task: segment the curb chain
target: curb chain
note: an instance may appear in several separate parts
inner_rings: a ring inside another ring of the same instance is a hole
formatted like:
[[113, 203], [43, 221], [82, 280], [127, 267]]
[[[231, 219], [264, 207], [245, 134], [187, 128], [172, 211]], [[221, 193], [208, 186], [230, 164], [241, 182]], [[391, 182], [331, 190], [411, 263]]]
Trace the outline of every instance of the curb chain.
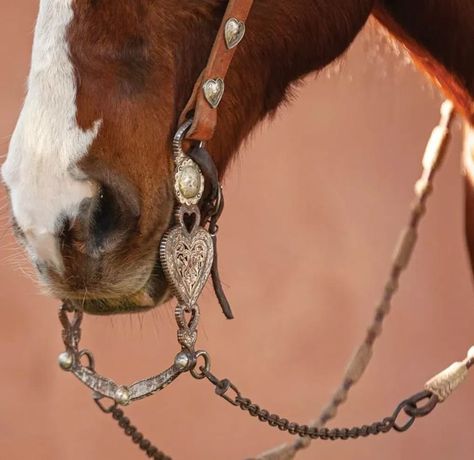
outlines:
[[[416, 419], [429, 415], [440, 402], [438, 396], [427, 390], [418, 393], [404, 400], [397, 406], [392, 415], [372, 424], [348, 428], [320, 428], [292, 422], [268, 411], [253, 403], [250, 399], [243, 397], [237, 387], [228, 379], [219, 379], [208, 370], [201, 366], [200, 370], [202, 374], [215, 388], [215, 393], [221, 397], [230, 404], [247, 412], [261, 422], [266, 423], [270, 426], [277, 428], [281, 431], [285, 431], [292, 435], [297, 435], [303, 438], [326, 440], [340, 440], [355, 439], [383, 433], [387, 433], [393, 429], [398, 432], [405, 432], [413, 425]], [[409, 418], [404, 421], [398, 420], [404, 415]], [[235, 395], [229, 396], [230, 390]]]

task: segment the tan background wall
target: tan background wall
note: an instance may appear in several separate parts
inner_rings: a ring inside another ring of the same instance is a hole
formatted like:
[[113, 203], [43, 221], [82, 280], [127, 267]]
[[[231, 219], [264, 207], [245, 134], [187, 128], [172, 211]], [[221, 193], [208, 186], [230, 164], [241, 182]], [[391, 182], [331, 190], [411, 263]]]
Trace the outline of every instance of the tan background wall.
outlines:
[[[203, 319], [199, 345], [212, 353], [216, 374], [231, 377], [244, 393], [270, 409], [304, 422], [315, 416], [336, 385], [354, 346], [360, 341], [384, 280], [394, 242], [405, 219], [424, 144], [438, 116], [439, 97], [412, 68], [393, 55], [375, 58], [379, 50], [367, 34], [349, 51], [341, 76], [309, 78], [290, 107], [282, 111], [274, 122], [261, 128], [238, 159], [226, 181], [227, 208], [221, 226], [221, 266], [228, 293], [234, 305], [236, 320], [228, 323], [219, 312], [210, 290], [202, 300]], [[75, 379], [58, 371], [55, 358], [62, 348], [56, 313], [58, 301], [42, 297], [28, 275], [31, 271], [9, 233], [5, 193], [1, 191], [0, 269], [0, 457], [6, 459], [129, 459], [142, 458], [111, 421], [96, 410], [88, 392]], [[440, 174], [419, 244], [369, 371], [341, 412], [336, 424], [345, 426], [375, 421], [389, 414], [398, 400], [419, 390], [426, 379], [456, 359], [462, 358], [473, 341], [474, 312], [471, 281], [462, 233], [462, 191], [459, 166], [461, 132], [458, 125], [447, 163]], [[133, 406], [128, 412], [142, 430], [177, 459], [241, 459], [288, 440], [288, 436], [263, 426], [214, 397], [211, 387], [185, 376], [157, 396]], [[421, 421], [409, 433], [334, 444], [315, 443], [300, 459], [470, 459], [474, 448], [474, 375], [458, 393], [429, 418]], [[86, 319], [83, 344], [95, 351], [100, 371], [126, 383], [167, 367], [177, 349], [171, 305], [143, 316]], [[28, 0], [0, 0], [0, 152], [5, 153], [24, 93], [37, 1]]]

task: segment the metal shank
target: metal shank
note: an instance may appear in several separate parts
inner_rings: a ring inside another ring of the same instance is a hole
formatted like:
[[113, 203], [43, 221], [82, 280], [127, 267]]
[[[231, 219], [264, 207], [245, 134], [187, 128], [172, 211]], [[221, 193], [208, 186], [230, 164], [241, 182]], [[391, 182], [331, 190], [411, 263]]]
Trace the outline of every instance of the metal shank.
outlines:
[[129, 398], [127, 403], [150, 396], [166, 387], [180, 375], [181, 371], [174, 365], [157, 375], [153, 377], [136, 382], [128, 386], [122, 386], [116, 383], [112, 380], [97, 373], [93, 370], [76, 363], [71, 370], [71, 371], [80, 381], [92, 390], [102, 396], [115, 400], [118, 391], [124, 389], [128, 392]]
[[[96, 373], [94, 358], [91, 352], [87, 350], [79, 350], [79, 342], [83, 312], [73, 311], [73, 318], [70, 320], [67, 314], [71, 312], [66, 304], [60, 308], [59, 316], [63, 327], [63, 338], [66, 350], [59, 358], [59, 363], [63, 370], [70, 372], [95, 393], [101, 397], [112, 399], [121, 405], [126, 405], [135, 400], [142, 399], [151, 395], [164, 388], [177, 378], [180, 374], [186, 370], [186, 366], [181, 366], [177, 360], [172, 366], [159, 374], [149, 378], [138, 381], [128, 386], [120, 385], [108, 378]], [[87, 365], [82, 364], [81, 359], [87, 358]], [[189, 362], [194, 361], [190, 355]]]

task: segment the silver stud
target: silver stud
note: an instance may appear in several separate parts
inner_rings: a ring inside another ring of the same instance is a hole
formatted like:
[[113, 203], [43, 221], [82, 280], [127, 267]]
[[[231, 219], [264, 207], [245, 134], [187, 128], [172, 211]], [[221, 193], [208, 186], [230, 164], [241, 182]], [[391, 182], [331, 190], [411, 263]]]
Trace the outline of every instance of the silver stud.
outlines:
[[62, 369], [67, 371], [71, 369], [73, 365], [74, 359], [73, 355], [69, 352], [65, 352], [61, 353], [58, 357], [58, 363], [61, 368]]
[[125, 387], [119, 387], [116, 391], [114, 397], [115, 401], [119, 404], [124, 406], [129, 404], [130, 402], [130, 394], [127, 388]]
[[189, 354], [188, 353], [183, 351], [184, 352], [181, 352], [176, 355], [174, 363], [176, 367], [179, 371], [183, 371], [188, 370], [191, 364], [192, 360]]
[[214, 79], [209, 79], [204, 83], [203, 88], [204, 94], [206, 99], [212, 108], [217, 108], [223, 96], [225, 87], [223, 79], [219, 78]]
[[226, 44], [228, 49], [231, 49], [235, 47], [240, 43], [243, 38], [245, 34], [245, 23], [235, 18], [230, 18], [226, 23], [224, 32]]

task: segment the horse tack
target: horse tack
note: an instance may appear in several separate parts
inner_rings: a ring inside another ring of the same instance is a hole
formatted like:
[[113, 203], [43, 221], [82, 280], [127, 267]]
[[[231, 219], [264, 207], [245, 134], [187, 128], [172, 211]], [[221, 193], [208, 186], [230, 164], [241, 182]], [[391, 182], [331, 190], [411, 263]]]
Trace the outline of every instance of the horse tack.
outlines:
[[188, 120], [190, 112], [194, 112], [192, 125], [187, 132], [186, 138], [195, 141], [209, 141], [213, 136], [217, 122], [217, 109], [225, 90], [225, 78], [238, 45], [244, 37], [245, 31], [245, 23], [253, 4], [253, 0], [230, 0], [225, 13], [209, 57], [206, 67], [201, 74], [196, 83], [192, 94], [180, 116], [180, 124], [184, 124]]
[[[350, 429], [327, 429], [322, 427], [334, 414], [353, 384], [359, 380], [370, 360], [375, 339], [380, 333], [383, 320], [387, 314], [402, 271], [407, 265], [415, 245], [418, 226], [422, 217], [435, 173], [445, 153], [453, 114], [452, 104], [443, 104], [441, 123], [434, 131], [423, 160], [423, 173], [416, 187], [417, 200], [412, 208], [409, 225], [403, 236], [396, 252], [384, 294], [366, 338], [349, 366], [341, 387], [319, 421], [311, 426], [294, 423], [262, 409], [243, 396], [230, 380], [217, 378], [211, 371], [210, 355], [204, 350], [196, 350], [200, 313], [198, 299], [211, 273], [216, 294], [227, 317], [232, 319], [232, 313], [219, 281], [217, 269], [217, 221], [222, 211], [223, 197], [212, 160], [204, 148], [204, 142], [212, 138], [217, 120], [217, 109], [225, 88], [225, 77], [235, 51], [244, 36], [246, 19], [254, 2], [246, 0], [230, 0], [206, 68], [197, 82], [192, 95], [181, 117], [182, 123], [176, 133], [173, 143], [173, 152], [175, 164], [175, 191], [177, 224], [164, 235], [160, 247], [160, 256], [165, 274], [178, 302], [175, 311], [177, 326], [177, 340], [181, 348], [170, 367], [153, 377], [128, 385], [120, 385], [96, 372], [94, 357], [90, 351], [79, 349], [83, 312], [73, 311], [67, 300], [61, 308], [59, 315], [63, 328], [63, 339], [66, 349], [59, 357], [59, 364], [63, 370], [70, 372], [93, 391], [93, 398], [104, 413], [110, 413], [127, 435], [150, 457], [163, 460], [169, 459], [138, 432], [118, 406], [124, 406], [162, 390], [182, 374], [188, 372], [196, 379], [209, 381], [215, 388], [215, 393], [234, 406], [239, 407], [263, 422], [301, 438], [297, 443], [283, 448], [286, 458], [291, 458], [312, 439], [331, 440], [363, 437], [395, 430], [401, 432], [408, 430], [416, 419], [430, 414], [438, 404], [446, 399], [465, 378], [469, 370], [474, 364], [474, 347], [470, 350], [466, 359], [456, 363], [427, 382], [423, 391], [402, 401], [391, 415], [379, 422]], [[182, 145], [185, 140], [199, 143], [186, 153]], [[210, 186], [211, 192], [204, 196], [206, 180]], [[104, 398], [113, 401], [109, 408], [102, 402]], [[409, 421], [400, 422], [399, 417], [405, 413]], [[193, 111], [195, 116], [188, 119], [188, 114]], [[273, 452], [267, 458], [275, 458]]]
[[[177, 338], [182, 350], [176, 355], [173, 365], [156, 376], [126, 386], [117, 384], [113, 381], [96, 373], [94, 359], [91, 351], [79, 349], [81, 333], [82, 313], [74, 310], [72, 320], [68, 316], [70, 309], [66, 302], [60, 310], [60, 319], [63, 326], [63, 339], [67, 350], [58, 357], [61, 368], [74, 374], [79, 380], [93, 391], [94, 400], [105, 413], [110, 413], [127, 435], [150, 457], [163, 460], [169, 458], [143, 437], [124, 415], [118, 405], [127, 405], [133, 401], [145, 398], [163, 389], [183, 373], [188, 372], [197, 380], [206, 379], [215, 387], [215, 393], [232, 405], [240, 408], [259, 420], [288, 433], [299, 436], [301, 440], [285, 449], [293, 454], [306, 445], [302, 440], [344, 440], [386, 433], [392, 430], [403, 432], [409, 429], [417, 419], [430, 414], [438, 404], [446, 399], [466, 377], [469, 369], [474, 365], [474, 347], [470, 350], [466, 359], [456, 363], [428, 381], [424, 390], [402, 401], [390, 416], [381, 421], [359, 427], [326, 429], [321, 426], [297, 424], [259, 407], [249, 399], [243, 397], [238, 389], [230, 380], [217, 378], [211, 371], [210, 355], [204, 350], [195, 351], [200, 313], [197, 302], [204, 285], [209, 277], [215, 253], [212, 237], [205, 226], [201, 226], [200, 212], [194, 200], [200, 192], [201, 186], [193, 186], [194, 194], [190, 193], [185, 197], [176, 192], [178, 224], [163, 237], [160, 253], [167, 278], [175, 293], [178, 303], [175, 313], [178, 329]], [[374, 323], [369, 329], [370, 340], [362, 345], [353, 362], [349, 366], [342, 386], [347, 387], [347, 381], [354, 383], [358, 380], [368, 364], [374, 340], [372, 330], [380, 330], [383, 319], [388, 310], [387, 306], [394, 293], [401, 271], [407, 266], [416, 241], [416, 229], [420, 221], [436, 170], [440, 164], [446, 149], [453, 108], [448, 104], [443, 106], [441, 124], [434, 131], [423, 160], [423, 173], [416, 186], [417, 201], [413, 207], [408, 230], [404, 232], [395, 254], [390, 278], [384, 293], [384, 303], [379, 306]], [[178, 130], [174, 143], [174, 153], [177, 172], [183, 161], [187, 161], [189, 177], [176, 173], [176, 191], [193, 182], [190, 178], [204, 180], [197, 164], [183, 152], [181, 144], [192, 121], [189, 121]], [[114, 403], [109, 407], [103, 406], [103, 398], [111, 399]], [[183, 216], [194, 216], [191, 221], [186, 222]], [[338, 405], [344, 398], [338, 393]], [[88, 360], [86, 365], [80, 363], [84, 357]], [[408, 416], [408, 420], [400, 421], [402, 415]], [[202, 365], [197, 365], [200, 358], [204, 361]]]

